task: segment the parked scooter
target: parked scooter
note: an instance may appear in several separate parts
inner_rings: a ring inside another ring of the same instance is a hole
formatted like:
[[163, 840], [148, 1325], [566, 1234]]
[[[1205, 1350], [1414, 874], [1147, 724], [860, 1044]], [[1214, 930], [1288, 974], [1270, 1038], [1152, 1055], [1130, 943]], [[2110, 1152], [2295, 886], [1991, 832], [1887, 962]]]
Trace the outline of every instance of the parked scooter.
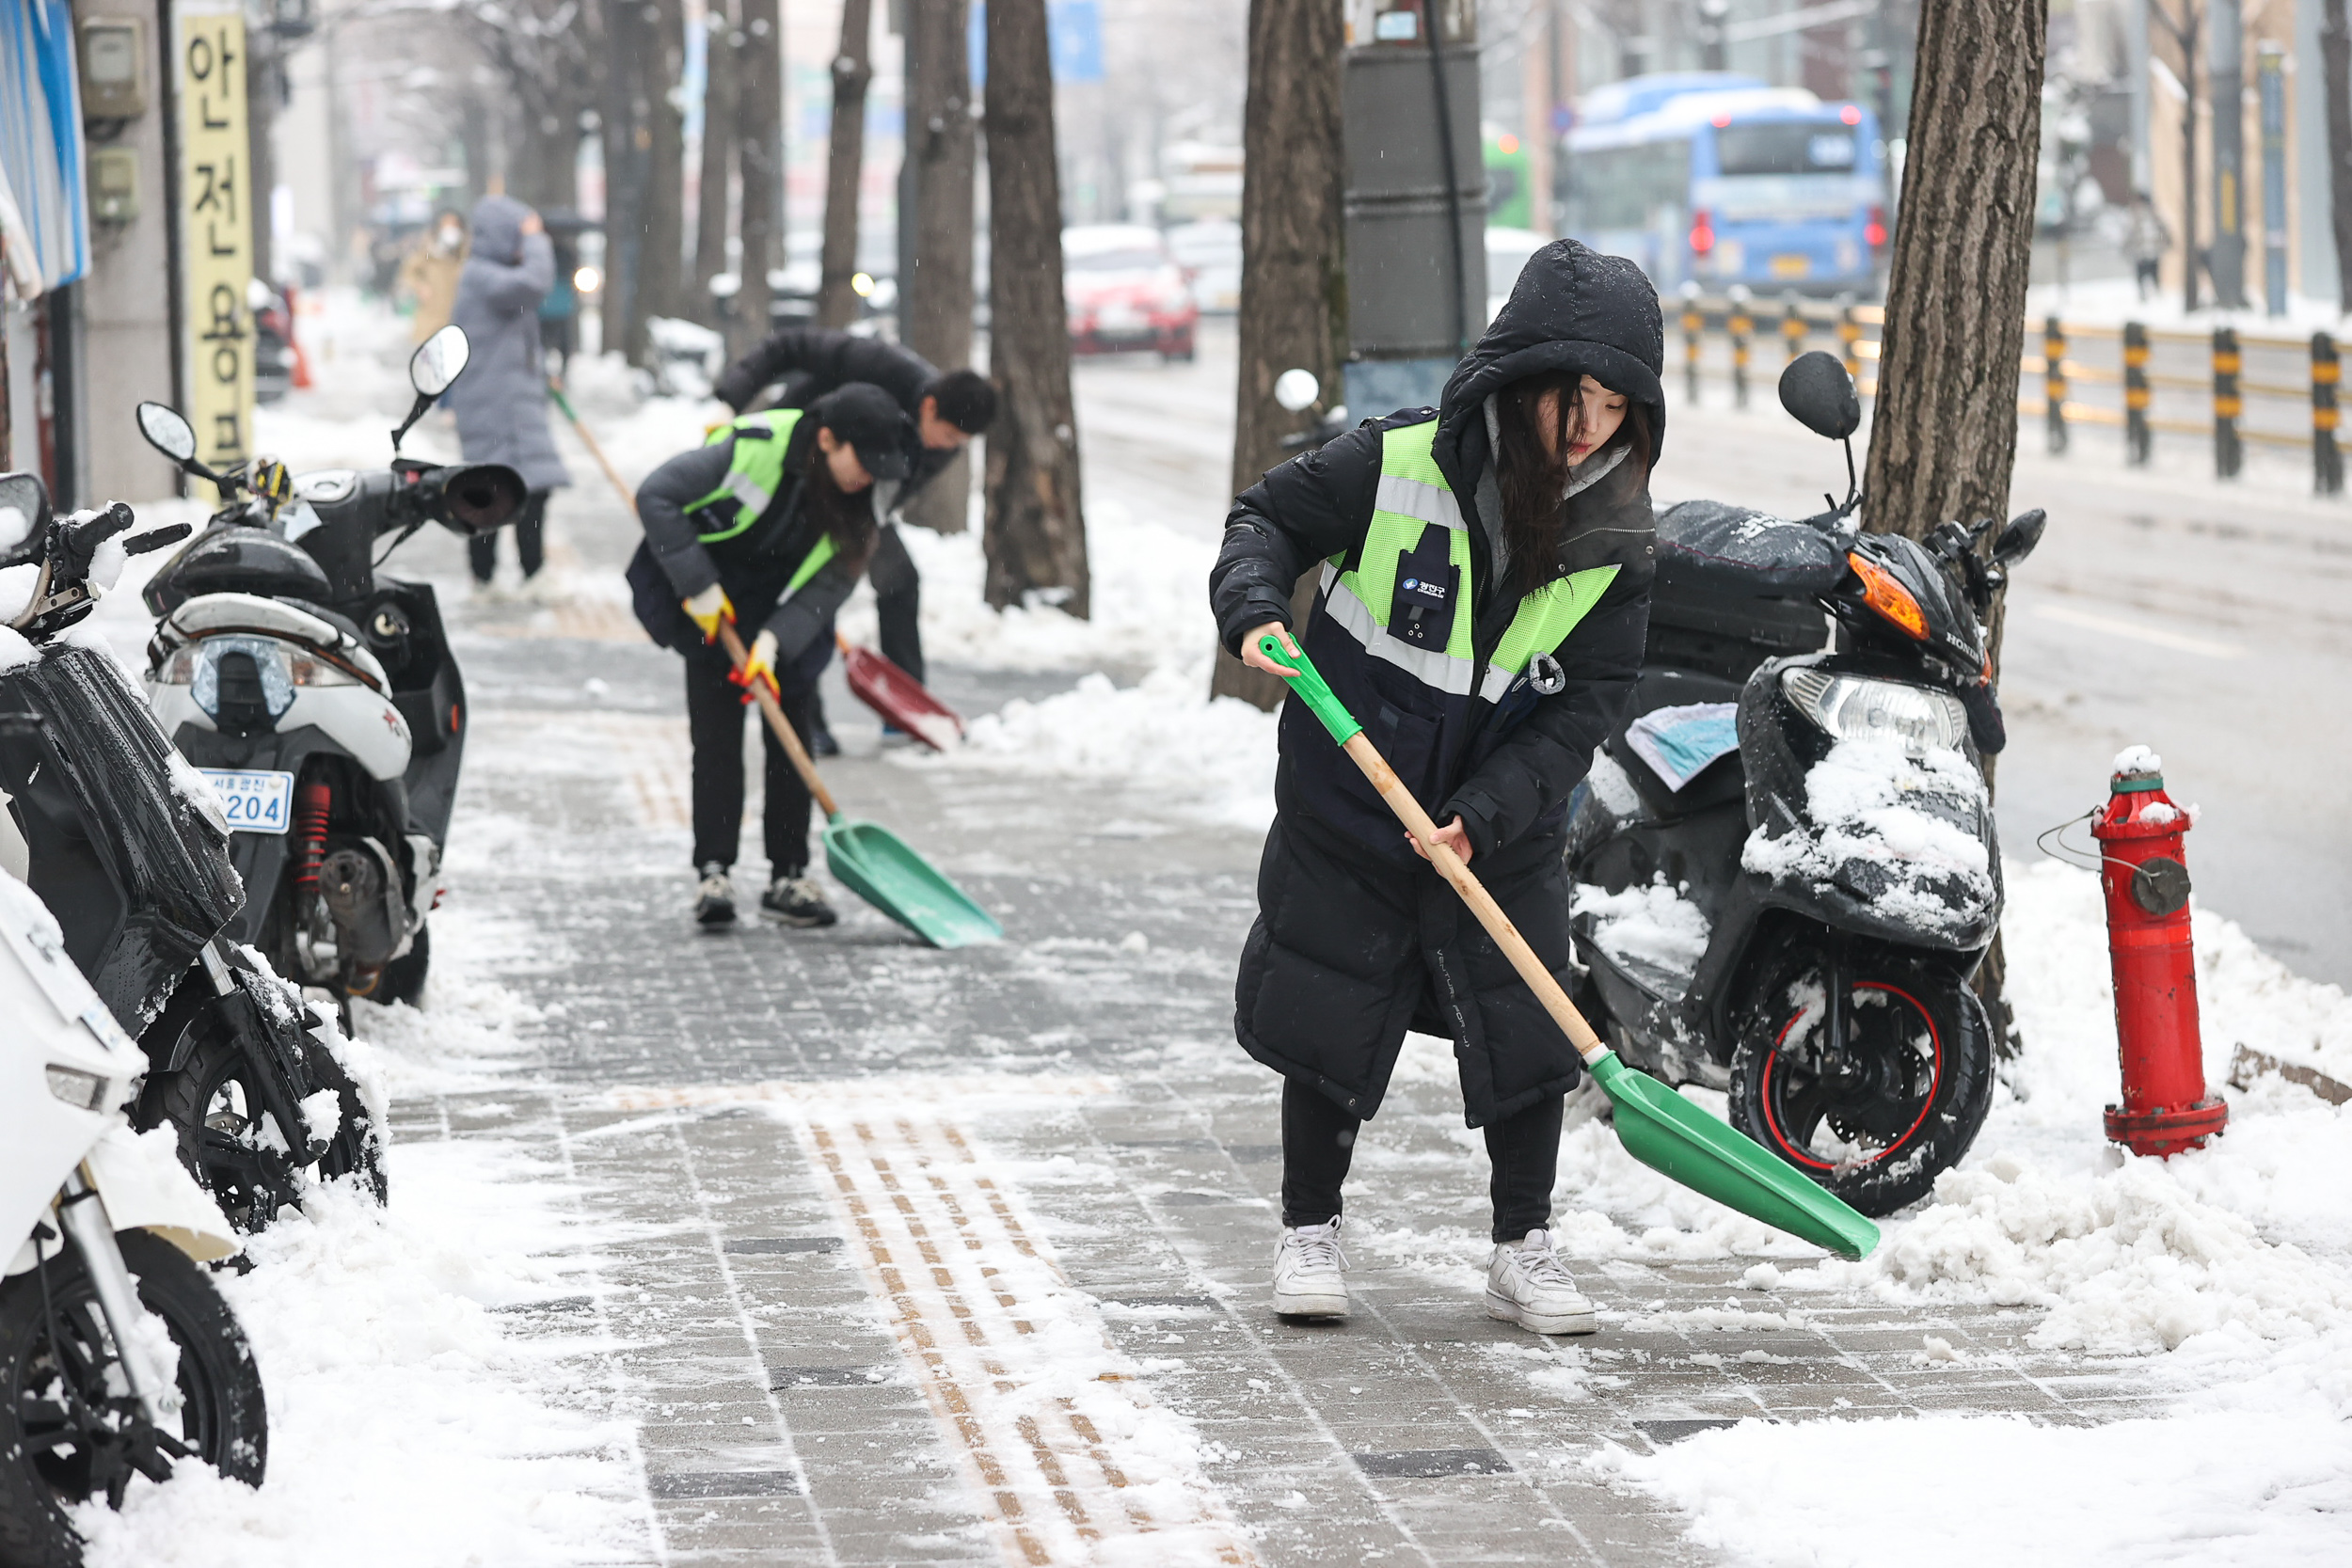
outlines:
[[72, 1568], [82, 1550], [68, 1510], [97, 1497], [119, 1509], [135, 1473], [163, 1482], [178, 1460], [194, 1458], [234, 1479], [258, 1486], [266, 1468], [267, 1427], [263, 1388], [245, 1334], [202, 1264], [236, 1254], [239, 1244], [221, 1214], [172, 1159], [129, 1132], [119, 1110], [150, 1066], [69, 957], [67, 938], [41, 901], [17, 878], [0, 871], [0, 1004], [10, 1022], [0, 1037], [0, 1236], [12, 1255], [0, 1280], [0, 1559], [15, 1568]]
[[457, 784], [467, 721], [464, 689], [430, 584], [376, 574], [381, 560], [428, 522], [482, 533], [508, 522], [525, 499], [521, 477], [504, 465], [437, 466], [399, 457], [401, 439], [466, 366], [467, 337], [451, 325], [420, 345], [409, 366], [417, 399], [392, 437], [394, 460], [386, 471], [325, 471], [290, 479], [272, 463], [217, 475], [195, 459], [195, 436], [183, 416], [156, 403], [139, 405], [145, 437], [189, 473], [215, 483], [230, 504], [148, 584], [146, 604], [159, 618], [147, 680], [155, 714], [177, 747], [208, 776], [226, 804], [246, 902], [235, 930], [289, 977], [344, 1000], [415, 1001], [430, 962], [428, 915], [440, 896], [440, 863]]
[[[1661, 514], [1648, 647], [1633, 704], [1569, 802], [1566, 859], [1579, 888], [1575, 923], [1584, 1003], [1624, 1059], [1667, 1081], [1727, 1090], [1734, 1124], [1865, 1213], [1880, 1216], [1923, 1196], [1975, 1139], [1990, 1103], [1994, 1040], [1970, 980], [1996, 932], [2003, 903], [1997, 840], [1981, 760], [2004, 743], [1983, 627], [2010, 568], [2037, 545], [2045, 518], [2034, 510], [2004, 526], [1944, 524], [1923, 543], [1858, 531], [1850, 440], [1848, 499], [1803, 522], [1711, 501], [1686, 501]], [[1815, 352], [1791, 363], [1779, 384], [1783, 405], [1816, 434], [1846, 442], [1860, 421], [1856, 390], [1836, 358]]]
[[228, 827], [216, 799], [171, 746], [108, 652], [67, 641], [67, 631], [88, 614], [126, 556], [177, 544], [189, 531], [179, 524], [122, 539], [135, 520], [127, 505], [55, 519], [37, 477], [0, 475], [0, 537], [23, 531], [0, 550], [0, 578], [32, 577], [29, 599], [8, 626], [33, 644], [0, 674], [0, 866], [24, 879], [62, 923], [66, 949], [114, 1016], [139, 1032], [150, 1068], [134, 1117], [142, 1129], [171, 1122], [187, 1165], [241, 1229], [259, 1228], [312, 1180], [358, 1172], [382, 1197], [378, 1138], [367, 1105], [341, 1062], [337, 1031], [250, 951], [224, 939], [243, 896], [228, 855]]

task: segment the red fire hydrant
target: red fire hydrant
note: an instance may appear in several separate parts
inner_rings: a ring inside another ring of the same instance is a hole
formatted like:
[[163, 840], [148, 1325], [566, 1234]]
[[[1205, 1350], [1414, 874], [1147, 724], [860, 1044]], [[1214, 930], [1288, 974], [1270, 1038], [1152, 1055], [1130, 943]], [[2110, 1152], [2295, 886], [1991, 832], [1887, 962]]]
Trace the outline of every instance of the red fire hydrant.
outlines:
[[2160, 759], [2145, 747], [2135, 747], [2118, 755], [2108, 805], [2099, 814], [2091, 832], [2100, 843], [2122, 1083], [2122, 1103], [2106, 1108], [2106, 1134], [2139, 1154], [2168, 1155], [2196, 1147], [2223, 1129], [2229, 1113], [2225, 1101], [2205, 1095], [2184, 841], [2190, 817], [2164, 793]]

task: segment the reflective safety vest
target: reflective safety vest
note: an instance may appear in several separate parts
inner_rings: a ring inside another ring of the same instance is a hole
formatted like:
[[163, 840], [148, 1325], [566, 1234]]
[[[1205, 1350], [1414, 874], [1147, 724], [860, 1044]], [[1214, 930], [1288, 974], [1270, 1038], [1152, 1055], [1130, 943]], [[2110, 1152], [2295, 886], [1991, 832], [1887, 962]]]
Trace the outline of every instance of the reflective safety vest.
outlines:
[[[805, 411], [798, 409], [771, 409], [745, 415], [711, 429], [706, 446], [733, 441], [728, 471], [720, 486], [685, 509], [711, 526], [696, 535], [704, 546], [718, 545], [742, 536], [766, 515], [787, 483], [786, 459], [792, 434]], [[805, 584], [835, 553], [834, 542], [827, 532], [795, 567], [783, 592], [787, 597]]]
[[1372, 520], [1353, 568], [1335, 556], [1322, 572], [1322, 612], [1371, 657], [1396, 666], [1436, 692], [1498, 705], [1537, 656], [1555, 650], [1604, 594], [1619, 569], [1615, 564], [1578, 571], [1549, 582], [1521, 599], [1502, 635], [1482, 661], [1474, 645], [1475, 614], [1470, 534], [1457, 503], [1432, 453], [1438, 422], [1432, 420], [1383, 432], [1381, 469]]

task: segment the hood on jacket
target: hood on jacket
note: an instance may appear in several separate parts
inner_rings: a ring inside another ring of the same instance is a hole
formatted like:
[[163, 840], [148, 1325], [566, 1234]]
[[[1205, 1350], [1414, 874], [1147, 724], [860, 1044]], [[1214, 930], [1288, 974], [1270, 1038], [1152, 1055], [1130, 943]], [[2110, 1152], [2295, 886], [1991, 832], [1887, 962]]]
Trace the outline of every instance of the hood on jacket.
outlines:
[[502, 195], [491, 195], [479, 200], [471, 213], [472, 252], [490, 261], [511, 265], [520, 261], [522, 251], [522, 223], [532, 210], [523, 202]]
[[1472, 430], [1483, 453], [1485, 399], [1513, 381], [1553, 371], [1585, 373], [1645, 407], [1649, 415], [1655, 457], [1662, 449], [1666, 417], [1661, 386], [1663, 349], [1661, 309], [1656, 291], [1638, 264], [1628, 259], [1597, 253], [1573, 239], [1563, 239], [1541, 247], [1525, 263], [1503, 308], [1446, 384], [1439, 409], [1440, 443], [1456, 447]]

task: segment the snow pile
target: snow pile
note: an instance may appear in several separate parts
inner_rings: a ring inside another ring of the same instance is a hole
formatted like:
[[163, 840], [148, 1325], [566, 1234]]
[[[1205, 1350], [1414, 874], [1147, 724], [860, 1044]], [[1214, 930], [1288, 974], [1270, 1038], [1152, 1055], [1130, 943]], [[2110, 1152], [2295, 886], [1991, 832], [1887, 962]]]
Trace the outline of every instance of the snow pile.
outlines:
[[180, 1568], [310, 1568], [323, 1542], [339, 1542], [345, 1560], [369, 1564], [566, 1564], [644, 1548], [646, 1533], [627, 1422], [563, 1407], [576, 1396], [577, 1372], [507, 1338], [490, 1308], [553, 1293], [572, 1269], [545, 1256], [569, 1224], [558, 1208], [576, 1196], [559, 1173], [489, 1139], [395, 1147], [390, 1177], [396, 1202], [385, 1211], [347, 1183], [326, 1191], [248, 1244], [253, 1272], [215, 1276], [251, 1339], [269, 1405], [270, 1447], [266, 1482], [258, 1492], [185, 1463], [167, 1487], [136, 1480], [119, 1514], [92, 1503], [76, 1512], [92, 1568], [127, 1568], [169, 1560]]
[[[2044, 1350], [2150, 1356], [2139, 1375], [2180, 1392], [2167, 1415], [2080, 1428], [2041, 1428], [2010, 1417], [1941, 1415], [1911, 1419], [1747, 1423], [1645, 1454], [1609, 1449], [1587, 1462], [1689, 1513], [1693, 1539], [1741, 1563], [1860, 1568], [1898, 1534], [1930, 1568], [2002, 1560], [2138, 1564], [2156, 1551], [2224, 1565], [2329, 1560], [2344, 1556], [2352, 1494], [2352, 1221], [2340, 1197], [2352, 1182], [2352, 1113], [2273, 1079], [2233, 1096], [2230, 1131], [2206, 1148], [2164, 1161], [2128, 1157], [2105, 1145], [2100, 1108], [2117, 1093], [2114, 1025], [2098, 878], [2047, 863], [2009, 872], [2008, 976], [2026, 1050], [2008, 1071], [1979, 1143], [1919, 1212], [1883, 1221], [1886, 1241], [1868, 1260], [1751, 1270], [1752, 1287], [1794, 1294], [1863, 1291], [1900, 1308], [1984, 1302], [2039, 1312], [2028, 1339]], [[2234, 1042], [2342, 1061], [2352, 1054], [2352, 1006], [2340, 990], [2297, 979], [2219, 916], [2198, 911], [2194, 928], [2209, 1085], [2219, 1087]], [[1563, 1147], [1567, 1201], [1602, 1204], [1637, 1224], [1677, 1221], [1676, 1201], [1582, 1125]], [[1570, 1230], [1585, 1257], [1630, 1250], [1581, 1223]], [[1697, 1257], [1714, 1235], [1645, 1235]], [[2002, 1497], [2001, 1509], [1949, 1510], [1954, 1496]]]
[[1594, 884], [1575, 884], [1571, 910], [1576, 916], [1590, 916], [1592, 940], [1611, 958], [1684, 975], [1693, 974], [1711, 934], [1711, 925], [1698, 907], [1667, 883], [1661, 872], [1649, 886], [1632, 886], [1613, 895]]
[[[1902, 1300], [1963, 1299], [2049, 1309], [2030, 1338], [2037, 1346], [2112, 1354], [2170, 1351], [2205, 1333], [2280, 1341], [2340, 1329], [2352, 1343], [2352, 1279], [2292, 1246], [2267, 1243], [2245, 1216], [2195, 1197], [2159, 1160], [2125, 1159], [2121, 1168], [2098, 1176], [2038, 1168], [2002, 1153], [1975, 1168], [1954, 1168], [1937, 1180], [1934, 1203], [1861, 1264], [1822, 1264], [1820, 1283], [1881, 1282]], [[1784, 1289], [1810, 1283], [1801, 1275], [1783, 1281]]]
[[1802, 881], [1863, 899], [1894, 919], [1930, 927], [1960, 925], [1990, 901], [1994, 888], [1987, 851], [1975, 825], [1988, 807], [1982, 778], [1971, 762], [1958, 751], [1934, 747], [1915, 758], [1895, 740], [1857, 736], [1839, 741], [1806, 775], [1808, 808], [1815, 828], [1771, 838], [1760, 827], [1748, 837], [1741, 858], [1744, 869], [1779, 879]]
[[1653, 1456], [1606, 1449], [1593, 1466], [1688, 1511], [1692, 1540], [1735, 1562], [1771, 1568], [1876, 1568], [1899, 1540], [1901, 1560], [1919, 1568], [1979, 1568], [1986, 1562], [2117, 1568], [2191, 1561], [2202, 1568], [2258, 1568], [2344, 1560], [2352, 1499], [2352, 1430], [2316, 1402], [2302, 1399], [2275, 1409], [2228, 1409], [2094, 1426], [2038, 1426], [2021, 1418], [1937, 1414], [1907, 1419], [1811, 1421], [1792, 1426], [1746, 1421], [1732, 1429], [1698, 1433]]
[[1154, 780], [1182, 791], [1191, 814], [1213, 823], [1262, 830], [1273, 816], [1276, 716], [1235, 699], [1206, 700], [1207, 671], [1203, 662], [1190, 666], [1162, 665], [1134, 687], [1119, 689], [1103, 673], [1089, 673], [1071, 690], [1036, 703], [1019, 700], [971, 721], [962, 749], [942, 757], [908, 758], [911, 766], [961, 767], [1103, 782]]

